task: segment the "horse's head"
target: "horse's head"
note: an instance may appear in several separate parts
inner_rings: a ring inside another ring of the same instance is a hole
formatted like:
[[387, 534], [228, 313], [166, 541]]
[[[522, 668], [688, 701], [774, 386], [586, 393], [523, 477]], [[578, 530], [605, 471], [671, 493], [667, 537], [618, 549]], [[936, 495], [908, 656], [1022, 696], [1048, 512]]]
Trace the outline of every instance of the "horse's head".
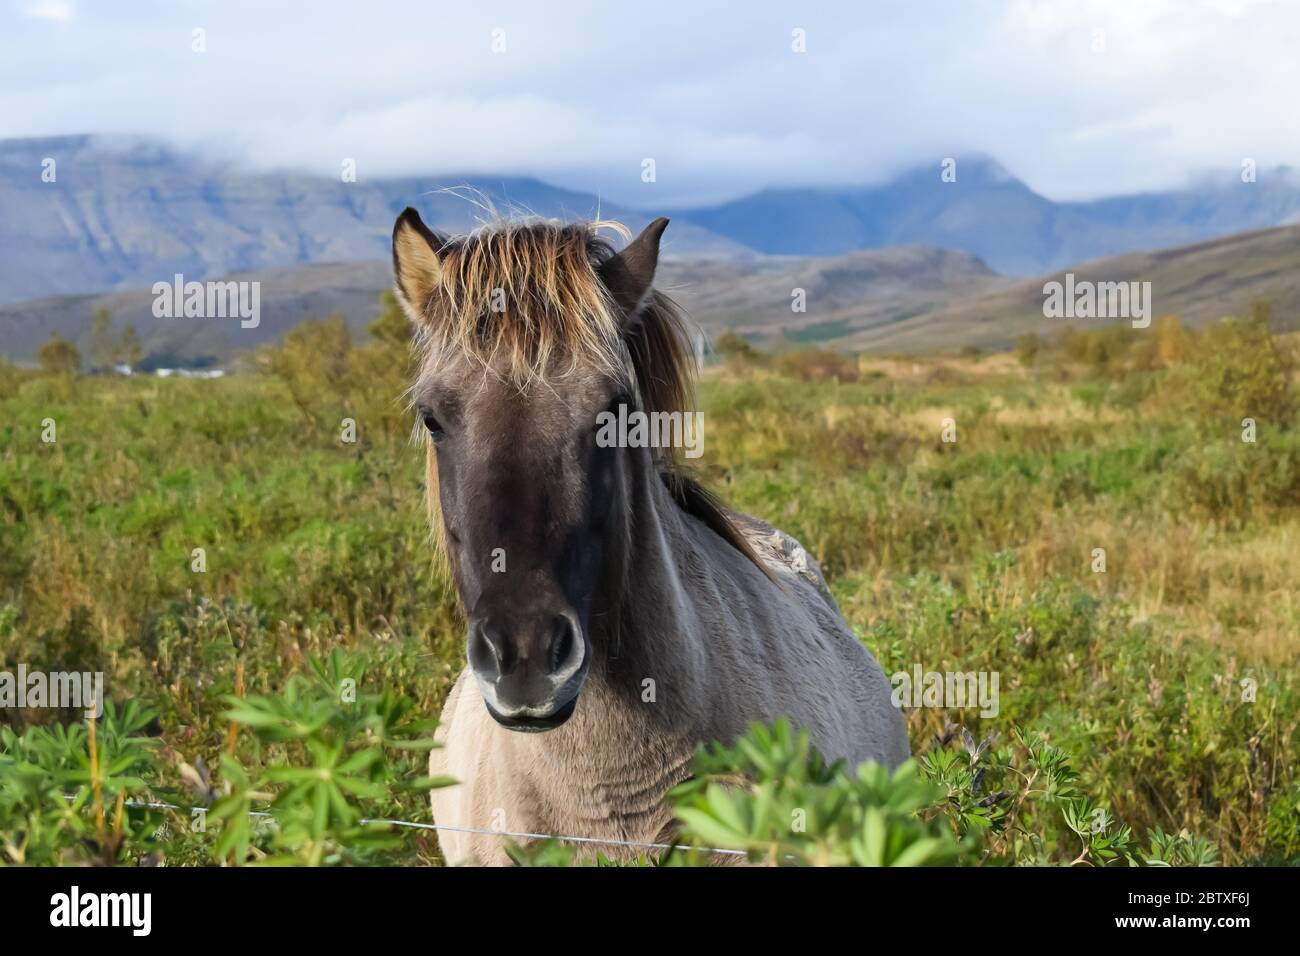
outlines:
[[[544, 224], [503, 226], [453, 240], [436, 236], [409, 207], [395, 223], [393, 253], [398, 296], [415, 324], [423, 358], [412, 401], [428, 434], [430, 501], [432, 516], [468, 618], [468, 660], [494, 719], [511, 729], [537, 731], [557, 727], [572, 715], [592, 661], [591, 618], [602, 581], [621, 587], [627, 530], [622, 505], [633, 468], [650, 463], [649, 450], [603, 447], [596, 439], [598, 414], [621, 404], [644, 408], [681, 403], [690, 380], [684, 363], [689, 355], [678, 316], [651, 288], [665, 219], [656, 220], [618, 255], [587, 226]], [[658, 364], [638, 382], [646, 361]]]

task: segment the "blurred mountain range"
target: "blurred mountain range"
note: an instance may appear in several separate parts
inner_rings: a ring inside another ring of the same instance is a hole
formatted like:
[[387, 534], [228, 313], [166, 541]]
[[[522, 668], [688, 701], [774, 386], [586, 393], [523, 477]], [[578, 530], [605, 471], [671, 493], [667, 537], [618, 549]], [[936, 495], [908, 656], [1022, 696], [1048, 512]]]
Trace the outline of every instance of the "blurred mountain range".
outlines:
[[[668, 259], [662, 263], [655, 283], [685, 307], [692, 321], [711, 337], [730, 328], [761, 345], [790, 344], [875, 352], [918, 353], [969, 346], [1007, 348], [1025, 331], [1049, 334], [1066, 323], [1043, 316], [1043, 282], [1062, 278], [1059, 271], [1028, 280], [999, 276], [970, 254], [922, 246], [906, 246], [827, 257], [752, 256], [743, 258]], [[257, 328], [243, 328], [237, 319], [155, 319], [150, 289], [40, 299], [0, 307], [0, 341], [9, 357], [28, 361], [52, 332], [88, 348], [92, 316], [106, 308], [118, 330], [130, 321], [143, 341], [147, 367], [226, 365], [235, 353], [275, 340], [301, 321], [341, 314], [359, 336], [379, 312], [381, 291], [391, 287], [391, 266], [385, 262], [309, 264], [235, 274], [223, 278], [260, 281], [261, 315]], [[1229, 314], [1244, 314], [1254, 301], [1271, 302], [1278, 326], [1295, 329], [1300, 321], [1300, 225], [1246, 233], [1155, 252], [1127, 253], [1069, 267], [1081, 281], [1150, 281], [1154, 316], [1173, 314], [1192, 327]], [[794, 311], [794, 290], [802, 290], [805, 310]], [[1105, 320], [1076, 320], [1079, 326]]]
[[[1079, 203], [1058, 203], [1039, 196], [990, 159], [960, 161], [955, 182], [941, 182], [938, 169], [914, 170], [881, 187], [838, 190], [772, 190], [710, 208], [672, 211], [658, 285], [678, 297], [706, 330], [738, 329], [753, 337], [871, 349], [1010, 344], [1016, 332], [1041, 325], [1041, 278], [1077, 264], [1082, 276], [1153, 280], [1156, 313], [1175, 312], [1194, 324], [1265, 298], [1275, 302], [1280, 319], [1300, 310], [1300, 227], [1300, 186], [1293, 170], [1261, 171], [1256, 183], [1206, 181], [1187, 189]], [[240, 172], [145, 141], [80, 137], [0, 140], [0, 355], [26, 361], [53, 331], [75, 341], [84, 337], [95, 309], [108, 308], [117, 327], [133, 322], [154, 364], [223, 364], [233, 352], [277, 338], [300, 320], [341, 313], [360, 331], [378, 311], [378, 293], [392, 283], [388, 261], [392, 222], [405, 205], [415, 205], [435, 228], [462, 233], [489, 216], [473, 199], [550, 218], [618, 218], [637, 231], [653, 216], [528, 178], [416, 177], [348, 183], [304, 174]], [[178, 273], [192, 279], [227, 278], [260, 280], [262, 320], [255, 330], [227, 321], [154, 319], [149, 287]], [[794, 289], [804, 289], [807, 311], [791, 310]], [[56, 161], [56, 181], [41, 180], [46, 158]]]
[[[660, 213], [674, 216], [664, 255], [679, 258], [744, 258], [751, 255], [826, 256], [914, 243], [968, 253], [1003, 275], [1030, 277], [1076, 262], [1137, 250], [1169, 247], [1238, 232], [1300, 222], [1300, 175], [1288, 168], [1259, 171], [1257, 182], [1243, 183], [1236, 173], [1178, 190], [1082, 202], [1055, 202], [1037, 194], [993, 160], [982, 157], [958, 161], [956, 182], [942, 182], [939, 167], [912, 170], [881, 186], [844, 189], [774, 189], [709, 208], [637, 211], [529, 178], [455, 176], [367, 179], [351, 183], [304, 174], [242, 172], [144, 140], [74, 136], [0, 141], [0, 304], [45, 296], [148, 286], [177, 272], [193, 279], [307, 263], [387, 259], [392, 223], [403, 207], [416, 204], [429, 223], [446, 230], [466, 231], [485, 215], [466, 195], [474, 189], [504, 210], [513, 208], [552, 218], [619, 218], [635, 230]], [[42, 181], [42, 161], [56, 161], [56, 181]]]
[[[944, 305], [976, 291], [1000, 288], [1006, 281], [968, 254], [922, 247], [907, 247], [824, 258], [750, 256], [741, 258], [664, 259], [655, 284], [678, 300], [709, 334], [735, 327], [754, 337], [788, 336], [795, 340], [819, 341]], [[156, 318], [152, 311], [153, 295], [150, 289], [45, 298], [0, 306], [0, 338], [9, 357], [27, 361], [52, 333], [86, 346], [94, 312], [106, 308], [118, 329], [130, 322], [140, 337], [150, 366], [197, 366], [226, 364], [234, 353], [276, 340], [301, 321], [341, 314], [359, 336], [380, 311], [380, 292], [393, 286], [390, 263], [389, 262], [321, 263], [229, 274], [222, 279], [260, 282], [260, 319], [256, 327], [244, 328], [238, 319]], [[792, 290], [804, 289], [807, 312], [792, 312]]]
[[[566, 219], [618, 218], [635, 231], [655, 217], [526, 178], [454, 176], [344, 181], [293, 173], [242, 173], [207, 164], [154, 143], [79, 137], [0, 140], [0, 295], [0, 304], [46, 296], [149, 286], [179, 273], [191, 280], [306, 263], [388, 260], [394, 220], [405, 206], [416, 205], [430, 225], [454, 232], [467, 231], [488, 215], [475, 201], [474, 189], [501, 208]], [[674, 232], [669, 255], [740, 256], [753, 254], [741, 245], [684, 222]], [[42, 160], [55, 159], [56, 182], [42, 182]]]
[[1221, 179], [1204, 179], [1187, 188], [1082, 202], [1055, 202], [1034, 192], [995, 161], [982, 157], [958, 163], [956, 182], [941, 182], [938, 167], [913, 170], [882, 186], [839, 190], [787, 189], [766, 191], [712, 208], [683, 211], [691, 222], [762, 253], [790, 255], [835, 255], [853, 250], [920, 243], [972, 253], [997, 272], [1011, 276], [1034, 276], [1074, 263], [1130, 251], [1164, 248], [1235, 233], [1300, 222], [1300, 174], [1287, 166], [1257, 173], [1257, 181], [1245, 184], [1237, 171]]

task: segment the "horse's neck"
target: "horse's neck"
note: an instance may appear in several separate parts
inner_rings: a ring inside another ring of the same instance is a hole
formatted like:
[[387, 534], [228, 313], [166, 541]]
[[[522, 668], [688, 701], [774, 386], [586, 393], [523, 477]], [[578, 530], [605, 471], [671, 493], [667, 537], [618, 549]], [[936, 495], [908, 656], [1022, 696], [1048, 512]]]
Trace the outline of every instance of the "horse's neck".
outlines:
[[707, 579], [708, 564], [699, 559], [693, 528], [656, 473], [650, 471], [634, 482], [629, 511], [633, 524], [628, 545], [626, 587], [618, 597], [617, 628], [593, 636], [600, 645], [601, 666], [592, 676], [612, 690], [611, 700], [628, 701], [635, 709], [652, 708], [647, 712], [657, 723], [679, 727], [691, 722], [713, 676], [705, 665], [702, 626], [698, 610], [703, 588], [714, 588]]

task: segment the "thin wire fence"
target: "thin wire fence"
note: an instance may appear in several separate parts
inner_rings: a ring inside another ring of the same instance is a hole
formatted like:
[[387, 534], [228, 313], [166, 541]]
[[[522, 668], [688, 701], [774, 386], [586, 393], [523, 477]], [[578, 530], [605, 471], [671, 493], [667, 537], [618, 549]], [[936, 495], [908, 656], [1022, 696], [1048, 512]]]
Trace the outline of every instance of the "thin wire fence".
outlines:
[[[359, 821], [363, 825], [373, 825], [378, 824], [422, 830], [468, 833], [516, 839], [548, 840], [585, 845], [600, 845], [649, 850], [694, 850], [714, 854], [739, 857], [746, 857], [746, 852], [742, 850], [707, 847], [697, 847], [681, 844], [620, 840], [594, 837], [498, 830], [470, 827], [463, 827], [381, 818], [366, 818]], [[207, 812], [207, 808], [185, 806], [161, 802], [141, 801], [123, 801], [127, 807], [147, 809], [167, 809], [179, 811], [200, 811]], [[249, 817], [274, 818], [272, 813], [264, 811], [248, 811]], [[75, 799], [75, 795], [65, 794], [65, 799]]]

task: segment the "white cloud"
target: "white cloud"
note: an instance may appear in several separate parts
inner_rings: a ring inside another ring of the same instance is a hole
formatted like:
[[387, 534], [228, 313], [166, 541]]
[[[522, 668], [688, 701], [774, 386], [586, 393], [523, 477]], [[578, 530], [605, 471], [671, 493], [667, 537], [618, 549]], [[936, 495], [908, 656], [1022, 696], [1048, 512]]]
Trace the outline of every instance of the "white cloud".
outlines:
[[[0, 18], [0, 108], [6, 136], [101, 131], [159, 135], [255, 166], [295, 166], [335, 175], [342, 156], [355, 157], [363, 173], [527, 173], [645, 207], [716, 199], [771, 185], [838, 184], [879, 180], [901, 167], [976, 151], [993, 155], [1032, 186], [1058, 199], [1175, 185], [1204, 170], [1235, 171], [1247, 155], [1264, 167], [1300, 163], [1300, 4], [1220, 0], [1071, 0], [930, 4], [844, 2], [802, 7], [766, 2], [747, 3], [744, 16], [692, 0], [664, 0], [633, 8], [555, 3], [440, 6], [416, 2], [357, 5], [349, 0], [320, 0], [309, 9], [236, 0], [180, 5], [152, 1], [84, 7], [55, 34], [22, 17]], [[657, 160], [658, 183], [642, 184], [639, 165], [646, 156]], [[190, 51], [190, 30], [207, 30], [208, 53]], [[807, 53], [791, 52], [790, 31], [807, 30]], [[493, 54], [490, 35], [503, 28], [507, 51]], [[40, 7], [72, 9], [67, 3], [42, 0]]]
[[72, 19], [75, 11], [70, 0], [39, 0], [27, 8], [26, 15], [34, 19], [45, 19], [63, 22]]

